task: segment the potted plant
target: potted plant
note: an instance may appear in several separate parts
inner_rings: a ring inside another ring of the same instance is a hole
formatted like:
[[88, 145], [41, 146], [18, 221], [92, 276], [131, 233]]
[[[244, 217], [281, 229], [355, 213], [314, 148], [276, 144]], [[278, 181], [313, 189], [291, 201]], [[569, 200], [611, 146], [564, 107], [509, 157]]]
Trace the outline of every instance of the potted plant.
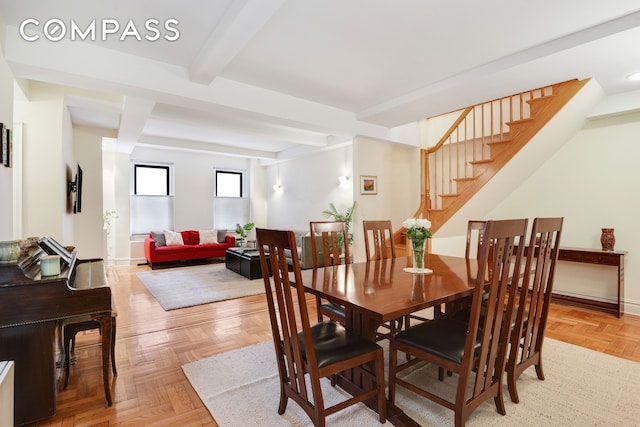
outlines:
[[[333, 203], [330, 203], [330, 208], [326, 210], [322, 211], [322, 214], [327, 217], [331, 218], [335, 221], [345, 222], [347, 231], [348, 240], [348, 244], [352, 246], [353, 240], [353, 234], [351, 231], [351, 227], [353, 220], [353, 215], [356, 203], [355, 200], [352, 206], [343, 213], [339, 212]], [[341, 238], [339, 241], [340, 248], [344, 245]]]
[[251, 222], [242, 226], [238, 223], [235, 231], [239, 236], [239, 237], [236, 241], [236, 246], [242, 246], [242, 245], [248, 234], [254, 227], [255, 226], [253, 222]]

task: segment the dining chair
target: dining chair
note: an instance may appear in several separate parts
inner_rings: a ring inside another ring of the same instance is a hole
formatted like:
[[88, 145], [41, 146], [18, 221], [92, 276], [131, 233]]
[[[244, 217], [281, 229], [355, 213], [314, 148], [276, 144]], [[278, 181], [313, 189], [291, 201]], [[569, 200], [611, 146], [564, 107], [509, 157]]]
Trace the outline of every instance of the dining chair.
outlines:
[[[348, 240], [348, 235], [345, 222], [337, 221], [323, 221], [321, 222], [310, 222], [310, 227], [312, 254], [314, 269], [323, 266], [329, 266], [342, 264], [343, 259], [347, 263], [351, 263]], [[345, 310], [343, 306], [329, 301], [323, 301], [320, 297], [316, 297], [318, 322], [322, 322], [325, 316], [344, 325], [345, 321]], [[322, 248], [318, 248], [316, 236], [321, 236]], [[323, 265], [320, 262], [320, 254], [322, 254]]]
[[[467, 418], [481, 403], [492, 397], [499, 414], [506, 415], [502, 389], [502, 378], [505, 368], [512, 322], [513, 308], [517, 298], [517, 286], [510, 286], [514, 278], [519, 281], [528, 219], [487, 221], [479, 259], [479, 270], [473, 290], [470, 316], [466, 322], [454, 317], [442, 317], [414, 326], [397, 334], [390, 341], [389, 364], [389, 402], [395, 405], [396, 387], [401, 386], [454, 411], [455, 426], [464, 426]], [[431, 363], [457, 374], [457, 385], [454, 399], [439, 395], [398, 377], [398, 373], [421, 360]], [[413, 359], [398, 366], [398, 351], [410, 354]], [[489, 281], [485, 280], [485, 273], [490, 261], [493, 270]], [[493, 245], [493, 256], [490, 260], [490, 249]], [[485, 289], [488, 295], [484, 299]]]
[[[332, 321], [321, 322], [310, 326], [299, 260], [293, 231], [280, 231], [257, 228], [256, 233], [280, 381], [280, 397], [278, 413], [284, 414], [289, 398], [298, 403], [311, 419], [315, 426], [324, 426], [327, 416], [361, 401], [376, 398], [380, 423], [386, 423], [386, 405], [383, 349], [375, 343], [347, 330], [341, 325]], [[320, 381], [324, 377], [332, 377], [336, 374], [354, 368], [354, 375], [363, 375], [371, 380], [371, 385], [352, 397], [325, 409]], [[288, 267], [286, 253], [287, 249], [292, 254], [292, 272]], [[274, 278], [268, 276], [271, 269]]]
[[[393, 232], [391, 220], [363, 220], [363, 227], [365, 244], [366, 260], [373, 261], [392, 258], [396, 258], [396, 254], [395, 245], [393, 239]], [[411, 316], [407, 315], [402, 318], [396, 319], [379, 325], [389, 332], [380, 332], [376, 338], [380, 339], [388, 338], [392, 334], [406, 326], [410, 325]], [[427, 320], [421, 317], [415, 317], [422, 321]]]
[[525, 268], [525, 276], [521, 287], [517, 312], [511, 342], [510, 352], [507, 363], [507, 381], [510, 397], [513, 402], [518, 403], [519, 399], [516, 384], [518, 377], [529, 367], [534, 364], [537, 376], [541, 380], [545, 380], [542, 365], [542, 350], [545, 330], [552, 293], [556, 261], [558, 257], [560, 240], [563, 223], [563, 218], [557, 218], [535, 218], [533, 224], [527, 250]]
[[[469, 281], [475, 281], [477, 276], [480, 253], [484, 239], [484, 234], [486, 225], [486, 221], [482, 220], [469, 220], [467, 224], [466, 242], [465, 249], [465, 259], [467, 266], [467, 274]], [[470, 298], [450, 302], [446, 304], [445, 312], [447, 316], [456, 316], [463, 319], [467, 319], [470, 305]], [[436, 315], [443, 315], [442, 310], [436, 310]], [[484, 272], [488, 275], [488, 270]], [[492, 259], [490, 255], [488, 259]]]
[[395, 245], [393, 239], [393, 235], [392, 224], [390, 220], [363, 220], [364, 237], [366, 256], [367, 261], [384, 259], [396, 257]]
[[[486, 221], [482, 220], [468, 220], [466, 240], [465, 255], [465, 259], [478, 259], [484, 238], [484, 234], [486, 223]], [[472, 248], [474, 249], [472, 253]], [[472, 242], [474, 243], [472, 246]]]

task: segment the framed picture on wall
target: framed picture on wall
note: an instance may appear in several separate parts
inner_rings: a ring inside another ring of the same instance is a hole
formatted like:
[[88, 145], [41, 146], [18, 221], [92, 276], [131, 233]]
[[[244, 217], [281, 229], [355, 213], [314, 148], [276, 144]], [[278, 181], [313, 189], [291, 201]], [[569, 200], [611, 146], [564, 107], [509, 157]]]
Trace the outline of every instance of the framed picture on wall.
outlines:
[[364, 194], [373, 195], [377, 194], [377, 176], [361, 175], [360, 178], [360, 194]]

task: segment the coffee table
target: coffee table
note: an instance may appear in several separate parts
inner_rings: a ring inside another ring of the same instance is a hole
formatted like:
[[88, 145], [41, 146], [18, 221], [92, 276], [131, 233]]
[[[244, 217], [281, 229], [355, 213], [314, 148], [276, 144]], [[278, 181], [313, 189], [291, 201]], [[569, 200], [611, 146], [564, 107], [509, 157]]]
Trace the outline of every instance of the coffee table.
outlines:
[[[259, 252], [257, 249], [252, 249], [237, 247], [233, 247], [226, 250], [225, 262], [226, 268], [227, 268], [250, 279], [257, 279], [262, 277]], [[271, 275], [271, 271], [269, 271], [269, 275]]]

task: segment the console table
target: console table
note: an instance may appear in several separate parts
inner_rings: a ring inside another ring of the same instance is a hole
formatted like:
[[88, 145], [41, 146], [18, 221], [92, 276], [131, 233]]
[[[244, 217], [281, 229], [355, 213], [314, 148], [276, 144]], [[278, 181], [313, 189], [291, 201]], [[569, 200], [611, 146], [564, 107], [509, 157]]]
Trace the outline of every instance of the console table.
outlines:
[[559, 251], [558, 260], [563, 261], [612, 266], [617, 267], [617, 303], [612, 303], [558, 294], [553, 294], [552, 298], [555, 300], [599, 309], [616, 314], [619, 319], [623, 315], [622, 306], [622, 301], [624, 297], [624, 257], [627, 251], [607, 251], [595, 249], [564, 247], [560, 247]]

